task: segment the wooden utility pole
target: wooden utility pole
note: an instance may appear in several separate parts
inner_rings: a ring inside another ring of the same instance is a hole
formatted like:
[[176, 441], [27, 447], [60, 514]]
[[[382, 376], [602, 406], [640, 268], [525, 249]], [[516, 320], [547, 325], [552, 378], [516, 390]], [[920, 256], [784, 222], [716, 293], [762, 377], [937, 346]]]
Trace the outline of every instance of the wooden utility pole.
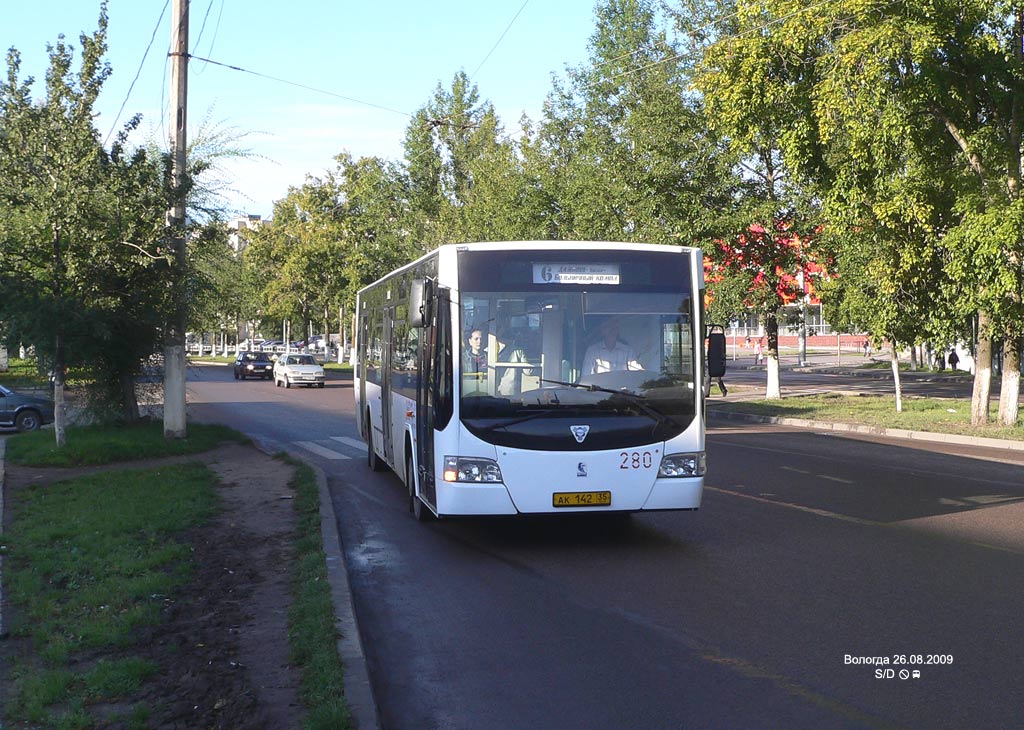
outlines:
[[170, 60], [170, 83], [172, 99], [170, 111], [170, 123], [174, 136], [172, 146], [172, 179], [174, 202], [168, 216], [173, 256], [171, 283], [173, 287], [174, 313], [165, 338], [164, 357], [164, 438], [184, 438], [186, 434], [186, 407], [185, 388], [186, 268], [185, 210], [188, 42], [189, 0], [173, 0]]

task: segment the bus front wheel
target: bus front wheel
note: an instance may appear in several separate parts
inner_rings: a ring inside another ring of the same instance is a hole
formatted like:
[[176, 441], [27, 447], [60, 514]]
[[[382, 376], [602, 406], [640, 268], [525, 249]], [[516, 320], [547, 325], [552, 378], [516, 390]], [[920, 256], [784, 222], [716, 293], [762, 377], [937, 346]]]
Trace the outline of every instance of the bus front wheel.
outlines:
[[413, 462], [411, 458], [407, 458], [406, 463], [406, 480], [409, 492], [409, 509], [416, 521], [421, 522], [428, 521], [433, 515], [423, 502], [416, 494], [415, 471], [413, 467]]
[[366, 419], [367, 451], [367, 463], [371, 471], [378, 472], [383, 471], [385, 467], [384, 463], [379, 457], [375, 451], [373, 443], [372, 428], [372, 423], [370, 419], [369, 411], [367, 411]]

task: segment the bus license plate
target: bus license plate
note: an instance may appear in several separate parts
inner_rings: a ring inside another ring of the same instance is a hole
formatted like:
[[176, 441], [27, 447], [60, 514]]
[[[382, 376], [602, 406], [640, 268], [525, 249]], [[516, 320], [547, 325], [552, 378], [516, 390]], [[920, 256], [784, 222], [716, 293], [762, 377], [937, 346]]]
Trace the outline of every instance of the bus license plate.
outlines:
[[553, 493], [553, 507], [577, 507], [600, 506], [611, 506], [611, 491], [598, 491], [596, 492], [573, 492]]

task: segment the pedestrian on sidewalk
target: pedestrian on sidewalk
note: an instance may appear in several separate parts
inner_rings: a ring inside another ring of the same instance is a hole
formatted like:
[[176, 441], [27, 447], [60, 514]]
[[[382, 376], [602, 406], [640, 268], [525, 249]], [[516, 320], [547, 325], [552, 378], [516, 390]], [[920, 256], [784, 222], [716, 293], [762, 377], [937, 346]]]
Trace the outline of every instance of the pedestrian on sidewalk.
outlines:
[[948, 359], [949, 365], [950, 363], [951, 370], [956, 371], [958, 368], [959, 358], [954, 347], [950, 353]]
[[865, 338], [863, 342], [863, 350], [865, 359], [870, 355], [870, 342], [868, 338]]
[[759, 337], [754, 343], [754, 361], [755, 365], [760, 365], [762, 358], [762, 350], [761, 341]]

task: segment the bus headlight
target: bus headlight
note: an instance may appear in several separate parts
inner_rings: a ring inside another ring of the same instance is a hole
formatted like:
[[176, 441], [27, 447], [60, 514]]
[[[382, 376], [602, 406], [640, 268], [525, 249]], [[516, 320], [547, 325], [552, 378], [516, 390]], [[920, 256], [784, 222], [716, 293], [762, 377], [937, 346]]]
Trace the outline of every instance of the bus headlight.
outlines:
[[444, 463], [443, 479], [447, 482], [470, 482], [499, 483], [503, 481], [500, 469], [495, 461], [489, 459], [474, 457], [445, 456]]
[[687, 453], [666, 455], [659, 466], [658, 477], [663, 478], [688, 477], [703, 476], [706, 470], [706, 461], [704, 451], [694, 453]]

